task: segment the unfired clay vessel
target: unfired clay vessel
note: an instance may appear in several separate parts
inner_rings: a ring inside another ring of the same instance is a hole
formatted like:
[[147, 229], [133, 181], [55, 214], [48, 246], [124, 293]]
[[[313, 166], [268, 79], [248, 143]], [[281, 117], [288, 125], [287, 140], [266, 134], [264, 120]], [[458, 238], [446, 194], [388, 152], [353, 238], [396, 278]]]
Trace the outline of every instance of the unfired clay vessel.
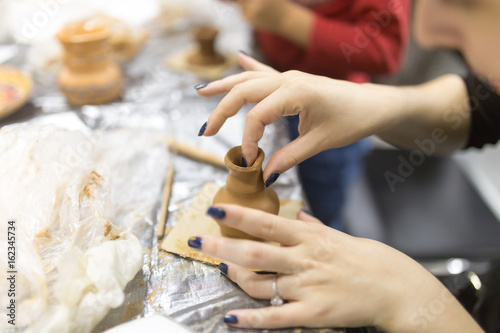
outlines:
[[[259, 148], [258, 156], [253, 165], [246, 167], [242, 167], [242, 155], [241, 146], [237, 146], [228, 151], [225, 157], [225, 163], [229, 170], [227, 178], [226, 185], [217, 192], [212, 203], [227, 203], [236, 204], [247, 207], [257, 209], [274, 214], [278, 214], [280, 205], [278, 196], [272, 188], [266, 188], [263, 179], [262, 164], [265, 156], [263, 151]], [[236, 238], [257, 239], [243, 232], [226, 226], [219, 223], [222, 235], [228, 237]]]
[[190, 64], [207, 66], [212, 65], [216, 65], [224, 63], [225, 59], [224, 57], [216, 52], [214, 44], [218, 31], [215, 27], [203, 26], [201, 27], [197, 27], [194, 31], [194, 36], [198, 44], [198, 48], [196, 52], [188, 57], [188, 61]]
[[66, 97], [68, 103], [73, 105], [98, 104], [104, 104], [115, 100], [120, 94], [122, 90], [122, 74], [120, 69], [112, 59], [109, 43], [109, 38], [110, 34], [109, 29], [90, 20], [75, 23], [68, 25], [57, 34], [57, 37], [65, 49], [65, 57], [64, 66], [59, 75], [59, 86], [62, 92]]

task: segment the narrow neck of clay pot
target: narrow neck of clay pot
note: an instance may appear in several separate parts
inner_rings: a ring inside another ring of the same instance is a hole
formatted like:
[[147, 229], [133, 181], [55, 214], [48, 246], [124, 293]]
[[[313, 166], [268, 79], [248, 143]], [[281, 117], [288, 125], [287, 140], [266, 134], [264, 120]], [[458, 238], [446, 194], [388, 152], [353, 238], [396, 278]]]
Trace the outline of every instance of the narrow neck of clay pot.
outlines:
[[233, 148], [226, 154], [225, 161], [226, 166], [229, 168], [229, 172], [226, 183], [227, 190], [235, 194], [246, 195], [262, 191], [265, 187], [263, 179], [262, 164], [265, 156], [263, 151], [259, 148], [258, 156], [253, 165], [246, 167], [241, 167], [242, 156], [241, 145]]
[[203, 27], [198, 27], [195, 31], [195, 37], [199, 45], [200, 50], [200, 54], [207, 57], [212, 57], [216, 55], [214, 43], [216, 37], [218, 33], [218, 30], [212, 27], [205, 27], [201, 26]]
[[205, 56], [211, 57], [215, 55], [216, 53], [214, 47], [214, 39], [210, 39], [212, 40], [203, 40], [199, 41], [200, 45], [200, 53], [204, 55]]

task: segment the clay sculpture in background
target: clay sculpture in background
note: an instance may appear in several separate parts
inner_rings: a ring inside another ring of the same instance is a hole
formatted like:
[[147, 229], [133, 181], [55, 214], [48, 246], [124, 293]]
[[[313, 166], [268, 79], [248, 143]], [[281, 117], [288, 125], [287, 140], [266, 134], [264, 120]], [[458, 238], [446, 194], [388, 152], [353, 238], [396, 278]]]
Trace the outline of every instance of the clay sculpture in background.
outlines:
[[[242, 155], [241, 146], [237, 146], [229, 150], [225, 157], [225, 163], [229, 170], [226, 183], [215, 195], [213, 202], [214, 204], [221, 203], [227, 203], [236, 204], [247, 207], [257, 209], [274, 214], [278, 214], [280, 204], [278, 196], [272, 188], [268, 187], [266, 189], [263, 179], [262, 165], [265, 155], [263, 151], [259, 148], [258, 156], [253, 165], [246, 167], [242, 167]], [[223, 236], [235, 238], [255, 239], [254, 237], [235, 229], [219, 224]]]
[[67, 25], [57, 35], [65, 50], [64, 66], [59, 75], [59, 87], [70, 105], [101, 104], [109, 103], [114, 100], [120, 95], [123, 86], [121, 70], [113, 60], [109, 43], [110, 33], [108, 28], [91, 20], [87, 20]]
[[201, 26], [194, 29], [193, 33], [194, 37], [198, 44], [198, 48], [196, 52], [192, 54], [188, 57], [188, 62], [193, 65], [200, 65], [204, 66], [224, 64], [225, 58], [221, 55], [216, 52], [214, 43], [219, 31], [216, 28], [208, 26]]
[[121, 20], [104, 14], [99, 14], [89, 18], [92, 20], [108, 28], [110, 32], [109, 42], [112, 52], [112, 58], [119, 64], [124, 64], [134, 59], [144, 47], [145, 43], [149, 38], [149, 32], [143, 28], [132, 26]]
[[176, 70], [187, 71], [193, 73], [202, 79], [211, 81], [218, 79], [223, 76], [226, 72], [238, 66], [237, 58], [234, 54], [219, 52], [217, 51], [215, 42], [219, 32], [216, 27], [204, 25], [206, 26], [199, 26], [193, 29], [193, 41], [195, 45], [189, 47], [179, 52], [169, 55], [166, 59], [167, 66]]

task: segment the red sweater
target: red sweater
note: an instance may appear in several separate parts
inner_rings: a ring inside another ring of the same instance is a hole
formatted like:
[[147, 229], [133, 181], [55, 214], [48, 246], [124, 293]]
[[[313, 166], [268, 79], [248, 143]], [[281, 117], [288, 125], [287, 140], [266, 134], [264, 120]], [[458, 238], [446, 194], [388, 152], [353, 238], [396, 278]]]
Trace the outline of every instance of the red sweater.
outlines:
[[281, 71], [295, 69], [314, 74], [327, 76], [338, 79], [345, 79], [357, 82], [364, 82], [369, 80], [369, 76], [392, 73], [398, 69], [408, 41], [409, 34], [410, 0], [339, 0], [312, 8], [315, 13], [315, 19], [309, 46], [304, 50], [287, 40], [270, 32], [262, 31], [256, 31], [256, 40], [261, 50], [271, 65]]

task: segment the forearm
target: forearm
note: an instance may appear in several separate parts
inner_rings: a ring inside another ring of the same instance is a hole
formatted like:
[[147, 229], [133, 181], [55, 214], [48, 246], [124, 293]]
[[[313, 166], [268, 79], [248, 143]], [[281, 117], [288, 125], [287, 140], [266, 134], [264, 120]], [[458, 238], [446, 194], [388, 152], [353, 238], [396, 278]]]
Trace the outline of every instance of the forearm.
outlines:
[[420, 149], [424, 146], [429, 148], [430, 153], [446, 154], [464, 147], [468, 139], [470, 128], [470, 110], [467, 91], [463, 79], [455, 75], [446, 75], [424, 84], [418, 86], [397, 88], [397, 101], [394, 107], [394, 118], [393, 125], [376, 134], [387, 142], [399, 147], [409, 149]]
[[315, 14], [309, 9], [292, 2], [288, 2], [285, 9], [281, 13], [281, 18], [279, 23], [273, 32], [287, 39], [301, 48], [306, 48], [309, 44], [312, 32], [314, 26]]

